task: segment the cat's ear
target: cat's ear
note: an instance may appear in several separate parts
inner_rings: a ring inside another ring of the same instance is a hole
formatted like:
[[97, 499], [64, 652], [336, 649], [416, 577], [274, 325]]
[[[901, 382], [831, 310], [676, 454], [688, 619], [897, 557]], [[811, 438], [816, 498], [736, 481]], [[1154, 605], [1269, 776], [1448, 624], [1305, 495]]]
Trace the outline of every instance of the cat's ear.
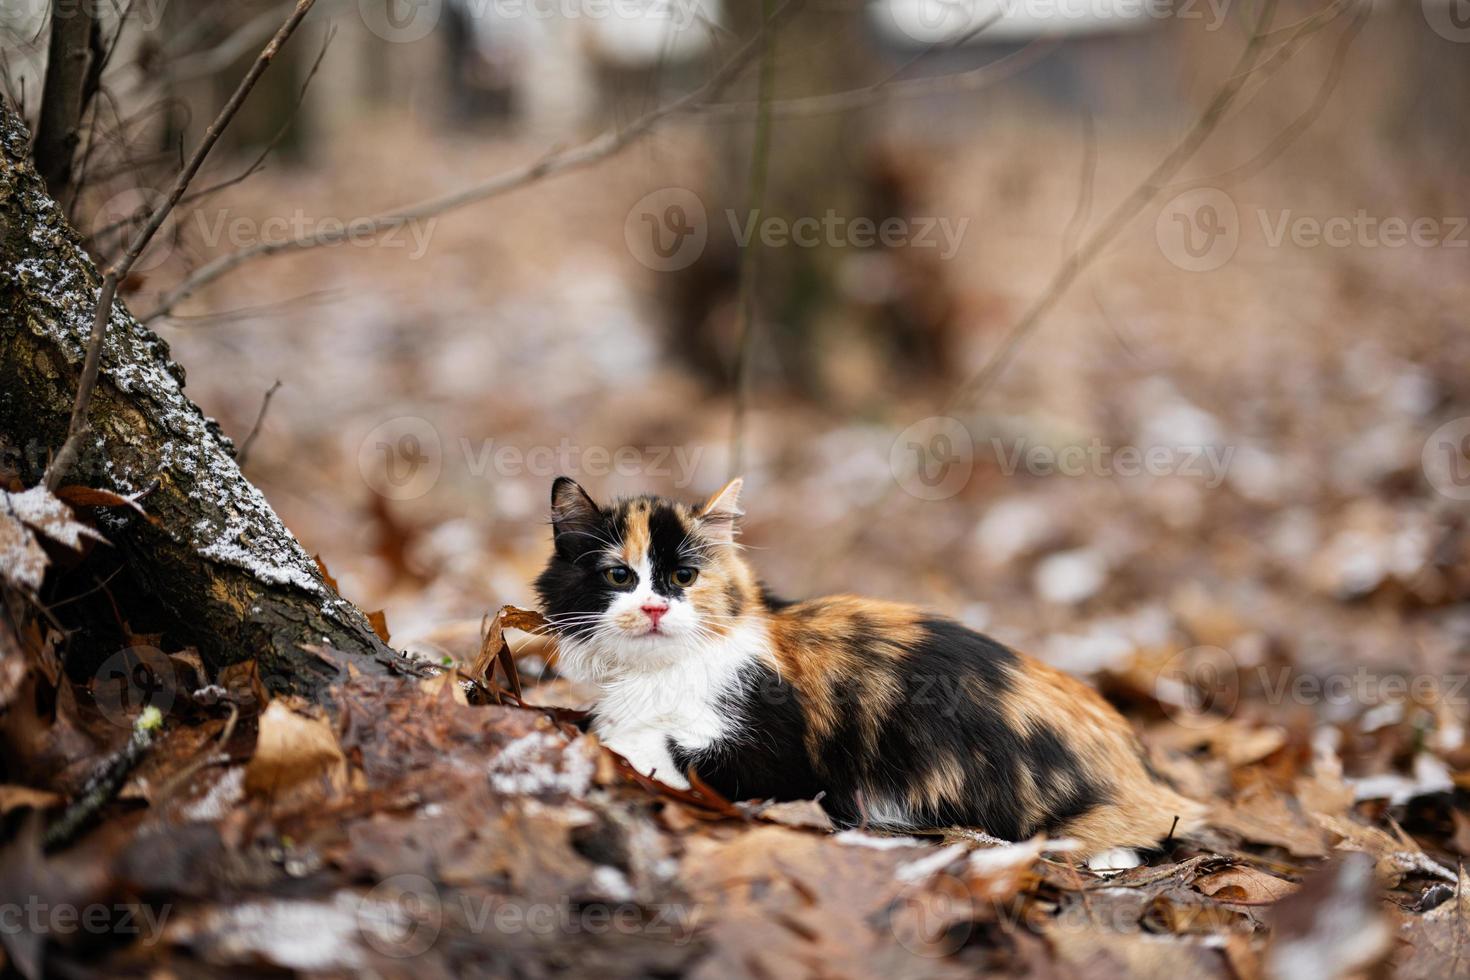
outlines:
[[699, 510], [697, 516], [701, 528], [708, 537], [720, 543], [730, 543], [734, 541], [737, 519], [744, 514], [739, 505], [739, 496], [743, 483], [742, 478], [735, 478], [708, 500]]
[[566, 535], [574, 535], [580, 538], [593, 534], [602, 517], [601, 509], [577, 482], [567, 476], [559, 476], [553, 483], [551, 495], [552, 517], [555, 538], [559, 540]]

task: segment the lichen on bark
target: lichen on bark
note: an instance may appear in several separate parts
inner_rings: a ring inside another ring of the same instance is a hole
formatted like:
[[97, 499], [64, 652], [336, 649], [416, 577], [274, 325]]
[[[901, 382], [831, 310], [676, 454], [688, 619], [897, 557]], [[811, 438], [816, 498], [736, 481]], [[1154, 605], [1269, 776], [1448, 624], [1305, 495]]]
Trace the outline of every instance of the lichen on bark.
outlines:
[[[185, 371], [171, 359], [166, 342], [134, 318], [119, 299], [112, 312], [90, 414], [92, 429], [68, 480], [128, 495], [147, 490], [146, 506], [153, 520], [129, 522], [108, 537], [125, 555], [129, 569], [172, 612], [177, 628], [216, 666], [257, 658], [270, 686], [317, 695], [335, 672], [327, 661], [302, 649], [303, 644], [368, 655], [364, 666], [413, 669], [376, 637], [362, 612], [338, 596], [262, 495], [239, 471], [230, 442], [184, 393]], [[29, 132], [10, 106], [0, 104], [0, 407], [0, 436], [11, 468], [33, 483], [64, 439], [102, 278], [30, 162]]]

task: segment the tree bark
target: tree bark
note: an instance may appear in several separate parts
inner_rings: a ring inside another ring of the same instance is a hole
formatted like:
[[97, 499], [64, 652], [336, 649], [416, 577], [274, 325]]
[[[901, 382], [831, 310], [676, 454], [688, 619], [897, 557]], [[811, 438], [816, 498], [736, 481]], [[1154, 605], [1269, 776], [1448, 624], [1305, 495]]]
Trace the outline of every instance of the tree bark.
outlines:
[[[170, 359], [166, 342], [142, 325], [118, 301], [113, 309], [91, 408], [92, 430], [67, 481], [129, 495], [150, 489], [144, 502], [150, 519], [112, 522], [102, 529], [131, 576], [166, 609], [170, 631], [195, 646], [212, 669], [254, 658], [268, 688], [323, 700], [346, 659], [322, 654], [322, 647], [357, 655], [351, 662], [364, 671], [419, 670], [377, 638], [363, 612], [339, 596], [259, 492], [238, 470], [230, 440], [183, 394], [184, 370]], [[39, 482], [49, 456], [64, 440], [102, 278], [30, 161], [27, 129], [9, 105], [0, 104], [0, 439], [9, 465], [26, 484]]]
[[83, 3], [68, 6], [54, 1], [51, 5], [48, 57], [36, 137], [35, 157], [38, 168], [52, 197], [57, 200], [65, 200], [69, 192], [81, 121], [85, 105], [85, 80], [88, 74], [89, 43], [94, 25], [91, 5]]

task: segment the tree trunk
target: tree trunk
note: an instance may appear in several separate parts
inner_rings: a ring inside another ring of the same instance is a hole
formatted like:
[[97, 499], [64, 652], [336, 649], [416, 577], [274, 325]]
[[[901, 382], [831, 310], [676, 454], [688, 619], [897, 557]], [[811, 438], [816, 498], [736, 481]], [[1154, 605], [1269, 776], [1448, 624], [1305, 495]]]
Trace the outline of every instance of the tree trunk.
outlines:
[[59, 201], [67, 199], [71, 186], [72, 168], [79, 140], [79, 129], [85, 106], [85, 80], [88, 75], [89, 42], [94, 26], [91, 5], [85, 4], [64, 7], [59, 1], [51, 4], [47, 67], [37, 129], [35, 157], [38, 167], [52, 197]]
[[[144, 490], [148, 519], [108, 518], [101, 527], [111, 546], [97, 552], [120, 561], [125, 580], [136, 586], [130, 594], [147, 597], [169, 639], [196, 646], [211, 669], [255, 658], [267, 687], [320, 700], [342, 668], [323, 648], [359, 655], [351, 661], [364, 671], [417, 670], [378, 639], [361, 610], [341, 598], [257, 490], [238, 471], [231, 442], [183, 393], [184, 371], [171, 360], [166, 342], [137, 322], [119, 301], [113, 311], [91, 408], [92, 432], [66, 482], [132, 495]], [[29, 160], [29, 139], [24, 123], [8, 105], [0, 104], [0, 441], [5, 467], [27, 485], [39, 482], [48, 458], [65, 438], [101, 277]], [[128, 605], [114, 619], [128, 620], [124, 633], [141, 632]], [[86, 647], [89, 631], [81, 630], [73, 644]]]

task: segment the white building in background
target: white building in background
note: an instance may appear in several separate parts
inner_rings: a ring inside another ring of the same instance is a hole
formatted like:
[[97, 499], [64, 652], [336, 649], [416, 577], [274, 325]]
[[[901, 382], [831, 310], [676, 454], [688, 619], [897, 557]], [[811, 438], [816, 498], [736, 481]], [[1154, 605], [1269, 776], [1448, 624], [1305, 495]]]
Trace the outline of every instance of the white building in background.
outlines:
[[951, 44], [984, 44], [1023, 41], [1042, 36], [1078, 36], [1139, 29], [1174, 13], [1172, 0], [881, 0], [869, 6], [870, 20], [880, 40], [901, 48]]
[[514, 93], [520, 121], [532, 131], [563, 131], [589, 118], [596, 110], [600, 94], [599, 70], [639, 71], [693, 64], [711, 50], [723, 18], [721, 0], [450, 0], [465, 20], [479, 56]]

